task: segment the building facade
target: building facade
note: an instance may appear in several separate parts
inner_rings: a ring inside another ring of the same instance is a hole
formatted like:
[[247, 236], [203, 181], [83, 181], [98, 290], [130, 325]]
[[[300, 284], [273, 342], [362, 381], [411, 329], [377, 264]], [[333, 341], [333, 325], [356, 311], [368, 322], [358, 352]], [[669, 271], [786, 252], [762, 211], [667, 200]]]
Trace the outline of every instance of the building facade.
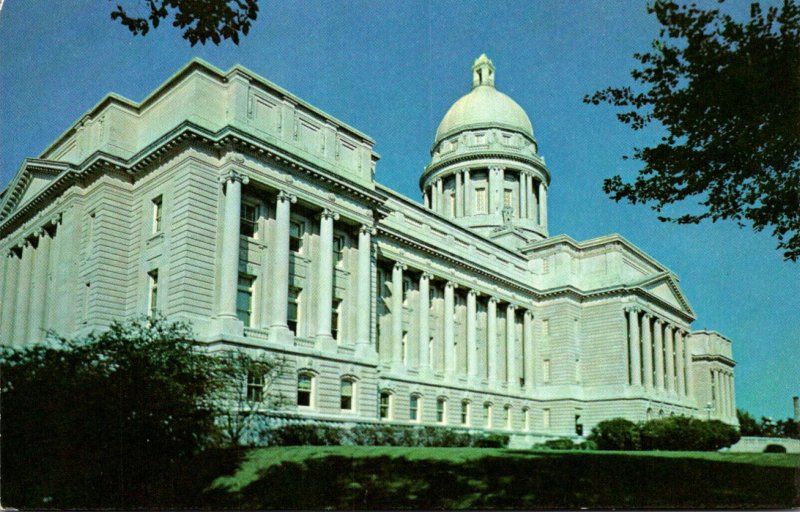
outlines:
[[0, 198], [1, 294], [0, 334], [5, 345], [42, 342], [46, 328], [69, 336], [108, 325], [113, 320], [156, 311], [191, 322], [199, 341], [212, 349], [233, 347], [285, 355], [294, 369], [278, 386], [297, 403], [281, 413], [301, 419], [461, 426], [542, 435], [574, 435], [605, 419], [622, 416], [636, 421], [676, 413], [736, 423], [731, 342], [717, 333], [690, 330], [695, 315], [671, 271], [617, 234], [581, 242], [548, 232], [547, 193], [551, 178], [527, 115], [519, 105], [495, 88], [495, 68], [484, 55], [473, 63], [473, 89], [454, 104], [441, 121], [421, 182], [422, 204], [374, 182], [377, 160], [372, 139], [239, 65], [226, 72], [195, 59], [138, 104], [113, 94], [105, 97], [36, 158], [27, 159]]

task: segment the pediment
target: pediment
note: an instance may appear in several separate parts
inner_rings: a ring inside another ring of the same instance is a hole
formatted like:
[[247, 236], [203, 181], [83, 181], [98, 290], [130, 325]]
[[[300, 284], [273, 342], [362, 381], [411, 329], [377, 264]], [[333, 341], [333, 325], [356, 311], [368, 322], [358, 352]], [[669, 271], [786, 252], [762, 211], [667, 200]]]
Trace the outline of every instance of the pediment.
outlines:
[[64, 172], [69, 170], [70, 166], [62, 162], [33, 159], [27, 159], [23, 164], [4, 192], [0, 201], [0, 219], [8, 218], [12, 213], [27, 203], [48, 187]]
[[693, 310], [686, 297], [681, 290], [674, 276], [665, 272], [639, 283], [638, 287], [648, 294], [666, 303], [675, 308], [683, 311], [693, 316], [695, 315]]

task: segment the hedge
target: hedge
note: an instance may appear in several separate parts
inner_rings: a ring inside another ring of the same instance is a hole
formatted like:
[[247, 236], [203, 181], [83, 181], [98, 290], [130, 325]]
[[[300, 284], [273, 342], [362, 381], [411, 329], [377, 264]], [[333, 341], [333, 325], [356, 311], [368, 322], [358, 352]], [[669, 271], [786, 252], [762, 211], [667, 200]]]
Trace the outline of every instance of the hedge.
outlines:
[[677, 451], [681, 450], [700, 451], [715, 451], [736, 443], [740, 437], [738, 431], [733, 427], [717, 420], [706, 421], [682, 416], [672, 416], [636, 423], [620, 418], [599, 422], [592, 430], [589, 439], [595, 442], [600, 450], [658, 450]]

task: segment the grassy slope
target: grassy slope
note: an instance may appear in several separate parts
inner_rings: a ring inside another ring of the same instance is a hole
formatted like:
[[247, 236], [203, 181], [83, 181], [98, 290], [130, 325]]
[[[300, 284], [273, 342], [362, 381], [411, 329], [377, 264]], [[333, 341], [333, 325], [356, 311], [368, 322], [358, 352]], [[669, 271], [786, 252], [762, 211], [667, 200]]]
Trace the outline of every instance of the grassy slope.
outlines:
[[301, 447], [251, 449], [233, 474], [217, 478], [206, 497], [211, 505], [253, 508], [504, 508], [655, 507], [787, 507], [800, 505], [796, 480], [800, 474], [800, 455], [768, 454], [729, 454], [698, 452], [599, 452], [519, 451], [471, 448], [335, 447]]

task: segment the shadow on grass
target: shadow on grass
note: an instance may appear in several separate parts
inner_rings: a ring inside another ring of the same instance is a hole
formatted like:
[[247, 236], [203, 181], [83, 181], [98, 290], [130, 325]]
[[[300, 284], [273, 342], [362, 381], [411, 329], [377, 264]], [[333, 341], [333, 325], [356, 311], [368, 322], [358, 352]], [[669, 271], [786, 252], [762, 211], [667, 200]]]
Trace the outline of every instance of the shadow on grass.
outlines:
[[193, 505], [250, 509], [300, 509], [491, 508], [578, 508], [582, 507], [655, 508], [787, 508], [799, 505], [796, 469], [691, 459], [647, 457], [614, 454], [604, 455], [577, 453], [539, 454], [535, 457], [517, 456], [489, 456], [458, 463], [442, 460], [413, 460], [384, 456], [354, 458], [336, 455], [274, 465], [259, 472], [257, 480], [237, 491], [215, 489], [206, 492], [202, 502]]

